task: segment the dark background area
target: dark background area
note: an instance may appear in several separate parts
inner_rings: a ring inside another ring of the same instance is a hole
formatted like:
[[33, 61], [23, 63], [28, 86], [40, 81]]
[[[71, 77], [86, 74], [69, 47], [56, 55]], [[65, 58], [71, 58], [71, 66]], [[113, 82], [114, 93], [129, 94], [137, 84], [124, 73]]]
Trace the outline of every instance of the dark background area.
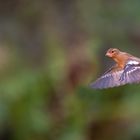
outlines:
[[112, 61], [105, 56], [106, 50], [111, 47], [123, 50], [140, 57], [140, 1], [136, 0], [131, 1], [129, 0], [64, 0], [0, 0], [0, 140], [140, 140], [140, 85], [130, 85], [104, 90], [95, 90], [88, 87], [89, 83], [98, 77], [112, 65]]

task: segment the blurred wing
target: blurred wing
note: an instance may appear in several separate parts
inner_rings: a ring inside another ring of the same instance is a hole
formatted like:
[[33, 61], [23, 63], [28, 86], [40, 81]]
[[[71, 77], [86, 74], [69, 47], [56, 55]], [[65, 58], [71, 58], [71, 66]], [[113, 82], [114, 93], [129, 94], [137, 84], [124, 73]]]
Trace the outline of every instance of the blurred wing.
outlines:
[[124, 71], [125, 70], [116, 70], [114, 71], [115, 70], [110, 71], [107, 73], [106, 73], [95, 81], [95, 82], [90, 84], [91, 87], [96, 89], [100, 89], [107, 88], [115, 87], [131, 83], [139, 83], [140, 81], [140, 66], [136, 65], [133, 65], [129, 67], [130, 68], [126, 70], [128, 71], [125, 71], [125, 73], [124, 80], [120, 80], [120, 78], [122, 74]]
[[118, 86], [125, 84], [123, 80], [122, 82], [119, 81], [121, 74], [122, 76], [123, 70], [119, 70], [117, 71], [109, 71], [107, 74], [107, 72], [104, 74], [94, 82], [90, 84], [91, 87], [96, 89], [100, 89], [113, 87]]
[[138, 64], [137, 66], [133, 65], [126, 71], [125, 76], [124, 80], [125, 82], [126, 83], [139, 83], [140, 81], [140, 67]]

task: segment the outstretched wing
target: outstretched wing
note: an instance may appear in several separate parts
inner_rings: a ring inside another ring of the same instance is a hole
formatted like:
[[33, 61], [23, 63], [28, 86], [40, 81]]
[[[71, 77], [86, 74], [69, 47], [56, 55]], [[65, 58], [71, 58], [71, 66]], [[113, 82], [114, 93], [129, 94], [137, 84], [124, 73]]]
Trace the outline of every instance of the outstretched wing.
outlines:
[[[94, 82], [90, 84], [91, 87], [96, 89], [100, 89], [107, 88], [115, 87], [131, 83], [139, 83], [140, 81], [140, 67], [137, 63], [137, 65], [132, 64], [131, 66], [129, 63], [129, 68], [127, 70], [123, 69], [119, 69], [115, 68], [114, 70], [112, 67], [112, 69], [108, 71], [99, 78]], [[123, 73], [124, 75], [123, 80], [120, 80], [120, 79]]]
[[90, 84], [91, 87], [97, 89], [110, 88], [111, 87], [120, 86], [120, 81], [119, 81], [121, 74], [122, 76], [123, 70], [113, 71], [112, 70], [108, 72], [104, 72], [106, 73], [104, 74], [94, 82]]
[[131, 64], [133, 65], [129, 65], [128, 69], [125, 70], [127, 71], [123, 70], [125, 71], [124, 75], [124, 79], [125, 83], [139, 83], [140, 81], [140, 65], [139, 64], [137, 65]]

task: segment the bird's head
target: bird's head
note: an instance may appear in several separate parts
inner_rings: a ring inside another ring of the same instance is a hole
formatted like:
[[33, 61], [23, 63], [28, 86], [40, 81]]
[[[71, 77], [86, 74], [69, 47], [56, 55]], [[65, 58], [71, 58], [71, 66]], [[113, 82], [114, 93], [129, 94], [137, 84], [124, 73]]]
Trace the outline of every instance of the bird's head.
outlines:
[[108, 49], [108, 51], [106, 52], [106, 56], [113, 58], [115, 57], [120, 53], [119, 49], [113, 48], [112, 48]]

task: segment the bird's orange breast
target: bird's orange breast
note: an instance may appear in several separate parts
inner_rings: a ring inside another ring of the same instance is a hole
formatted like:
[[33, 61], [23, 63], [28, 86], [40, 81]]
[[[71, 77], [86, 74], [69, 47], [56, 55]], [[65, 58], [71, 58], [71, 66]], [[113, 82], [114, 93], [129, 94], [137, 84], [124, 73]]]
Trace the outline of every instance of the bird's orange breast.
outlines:
[[113, 58], [116, 63], [117, 63], [118, 67], [122, 68], [123, 69], [124, 68], [126, 63], [128, 59], [128, 57], [127, 56], [122, 54], [119, 54]]

